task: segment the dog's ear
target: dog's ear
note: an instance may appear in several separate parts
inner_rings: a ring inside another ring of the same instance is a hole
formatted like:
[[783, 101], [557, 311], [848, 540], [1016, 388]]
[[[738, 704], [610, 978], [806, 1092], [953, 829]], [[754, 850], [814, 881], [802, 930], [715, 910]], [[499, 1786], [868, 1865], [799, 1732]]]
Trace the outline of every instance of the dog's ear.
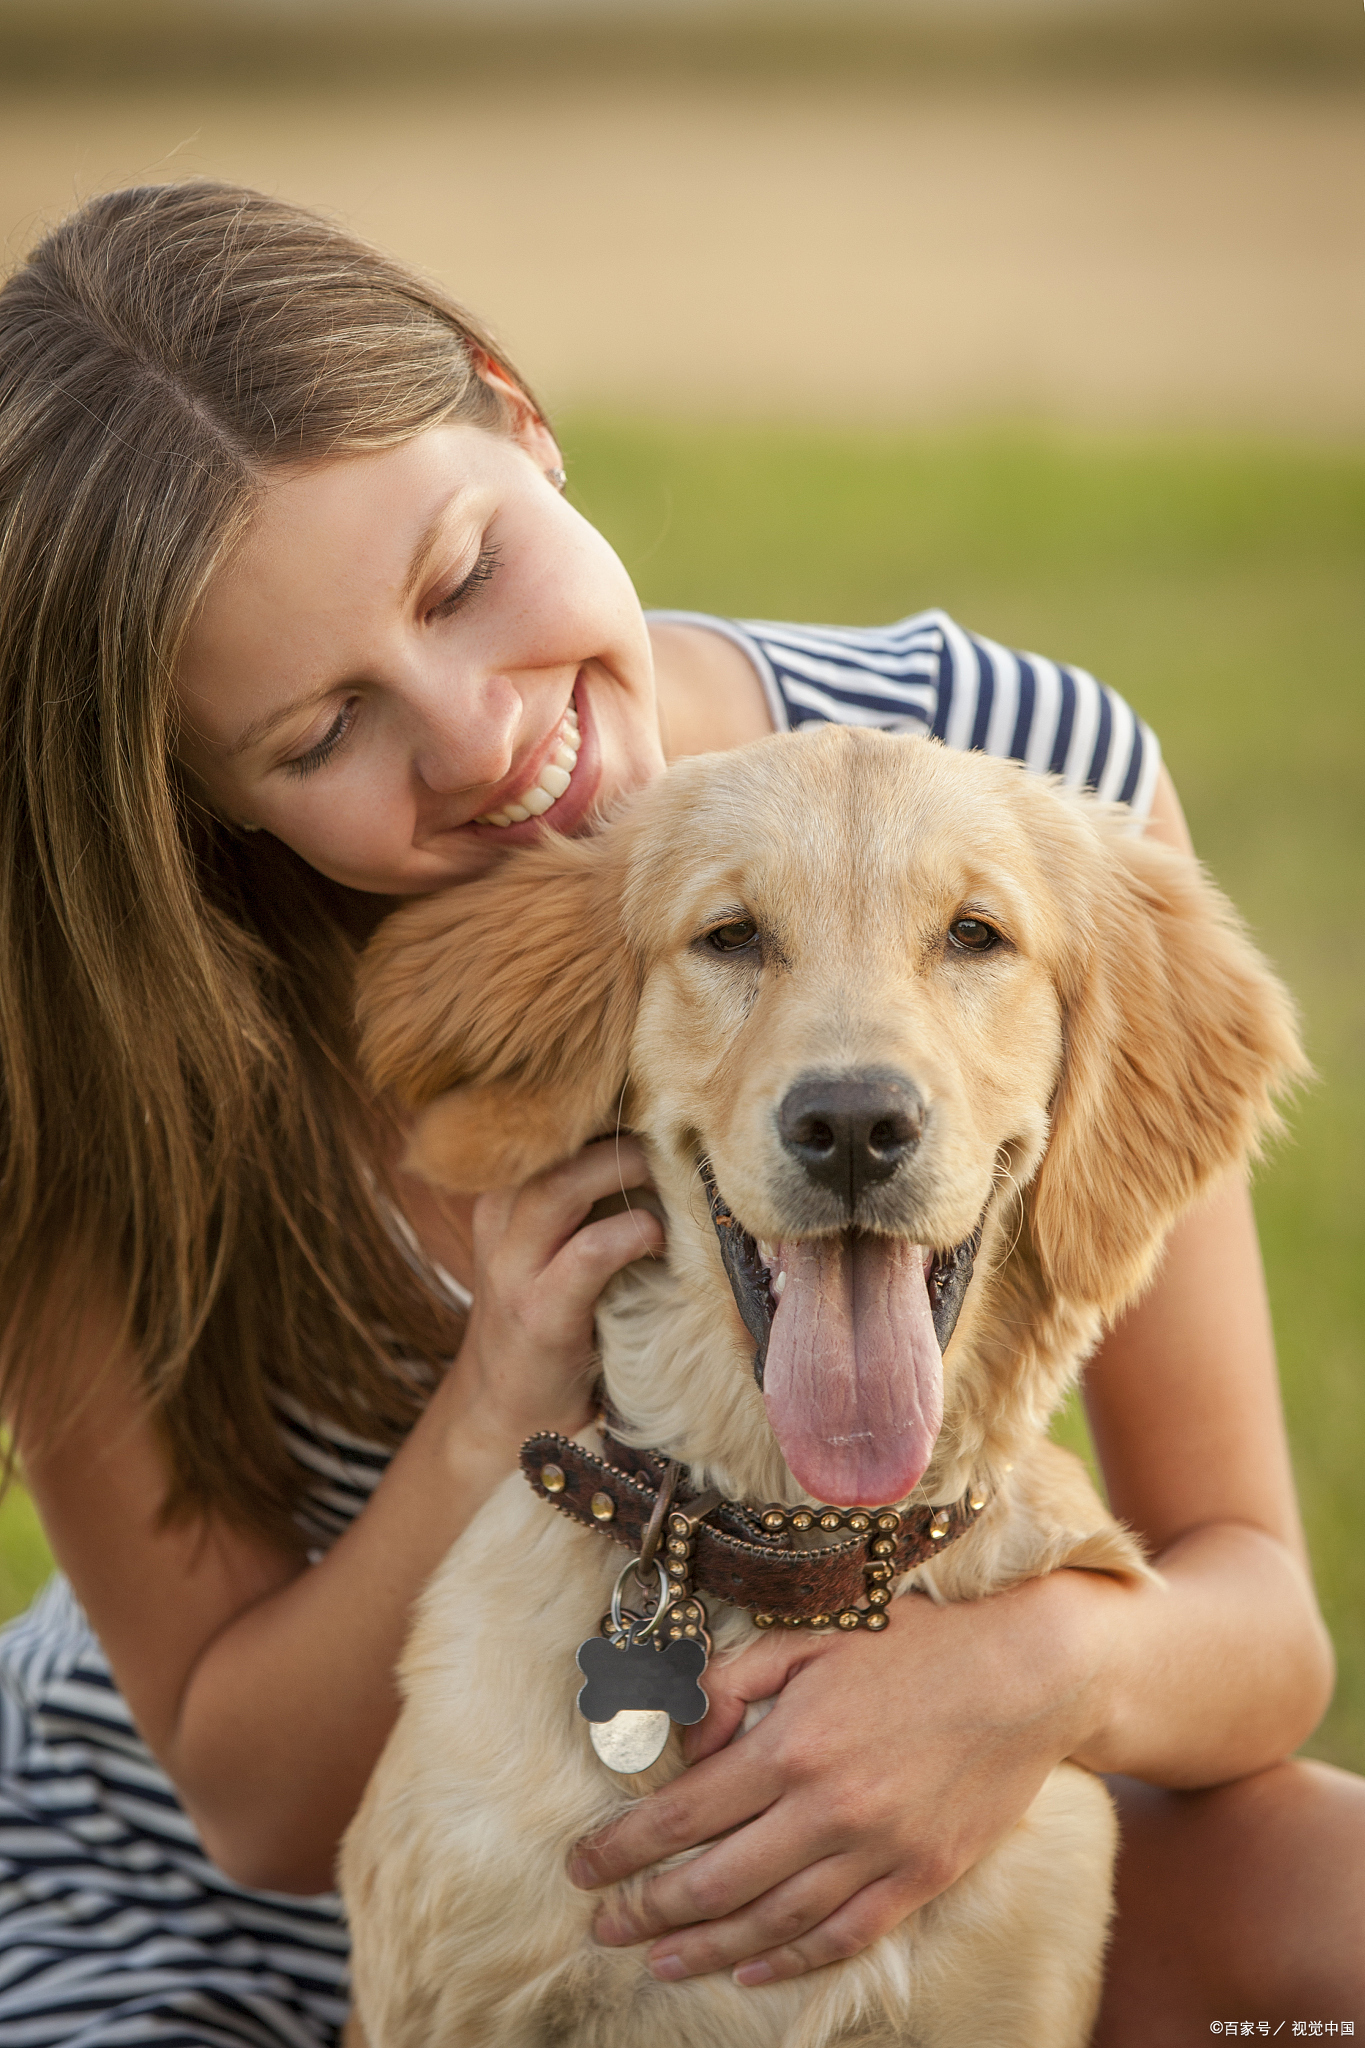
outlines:
[[357, 1001], [362, 1066], [376, 1088], [423, 1112], [414, 1129], [407, 1164], [439, 1185], [467, 1191], [514, 1182], [577, 1150], [593, 1133], [614, 1121], [625, 1080], [640, 970], [621, 928], [620, 903], [630, 835], [623, 825], [590, 840], [555, 840], [512, 854], [488, 876], [413, 902], [386, 919], [366, 949], [359, 971]]
[[1169, 1224], [1221, 1174], [1253, 1157], [1264, 1134], [1278, 1127], [1274, 1096], [1309, 1070], [1298, 1041], [1291, 999], [1252, 946], [1230, 906], [1193, 860], [1111, 826], [1102, 830], [1098, 885], [1078, 879], [1070, 906], [1077, 941], [1061, 972], [1065, 1064], [1052, 1110], [1052, 1137], [1027, 1201], [1032, 1239], [1043, 1272], [1055, 1293], [1113, 1314], [1135, 1297], [1149, 1277]]

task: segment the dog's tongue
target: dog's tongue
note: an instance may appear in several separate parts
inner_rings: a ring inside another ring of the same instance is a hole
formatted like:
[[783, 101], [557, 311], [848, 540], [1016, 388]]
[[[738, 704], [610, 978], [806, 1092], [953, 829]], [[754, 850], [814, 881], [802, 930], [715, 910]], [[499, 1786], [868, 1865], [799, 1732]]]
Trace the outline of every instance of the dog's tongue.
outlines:
[[942, 1363], [928, 1299], [922, 1249], [899, 1239], [847, 1234], [841, 1238], [786, 1243], [777, 1248], [775, 1271], [785, 1275], [771, 1330], [762, 1383], [767, 1412], [787, 1464], [800, 1485], [816, 1498], [837, 1505], [881, 1505], [898, 1501], [914, 1488], [928, 1464], [942, 1420]]

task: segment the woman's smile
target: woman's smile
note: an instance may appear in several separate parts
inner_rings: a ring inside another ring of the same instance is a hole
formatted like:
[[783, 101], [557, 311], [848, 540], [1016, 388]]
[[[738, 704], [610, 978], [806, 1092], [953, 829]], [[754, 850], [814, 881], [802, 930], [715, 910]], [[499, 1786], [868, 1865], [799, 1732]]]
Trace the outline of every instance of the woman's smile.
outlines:
[[610, 547], [564, 500], [546, 474], [558, 453], [543, 423], [526, 412], [510, 436], [463, 424], [437, 427], [395, 447], [270, 473], [242, 542], [215, 574], [190, 630], [178, 671], [182, 759], [220, 814], [247, 829], [267, 829], [318, 869], [350, 887], [390, 895], [422, 893], [483, 871], [502, 849], [537, 836], [543, 825], [567, 834], [662, 767], [650, 643], [632, 585]]
[[590, 716], [578, 709], [579, 679], [575, 679], [575, 690], [564, 713], [547, 738], [516, 771], [472, 823], [473, 829], [485, 828], [496, 836], [494, 843], [515, 844], [534, 837], [538, 822], [562, 833], [571, 834], [587, 817], [600, 784], [600, 752], [593, 739]]

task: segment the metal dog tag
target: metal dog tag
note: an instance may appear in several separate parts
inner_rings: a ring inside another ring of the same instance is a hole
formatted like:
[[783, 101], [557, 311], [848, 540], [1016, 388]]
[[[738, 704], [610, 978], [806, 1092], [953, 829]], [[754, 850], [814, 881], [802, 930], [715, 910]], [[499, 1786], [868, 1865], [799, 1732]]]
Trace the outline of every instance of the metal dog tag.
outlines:
[[605, 1722], [590, 1724], [590, 1739], [595, 1752], [608, 1768], [621, 1775], [634, 1775], [647, 1769], [658, 1759], [666, 1745], [672, 1724], [668, 1715], [660, 1711], [622, 1710]]
[[[687, 1726], [701, 1720], [708, 1710], [708, 1698], [698, 1682], [708, 1663], [710, 1644], [703, 1605], [694, 1597], [679, 1600], [661, 1561], [653, 1554], [663, 1510], [659, 1506], [646, 1537], [647, 1565], [644, 1554], [625, 1563], [613, 1587], [609, 1615], [603, 1618], [599, 1634], [580, 1645], [576, 1660], [586, 1682], [578, 1693], [577, 1708], [589, 1722], [595, 1752], [613, 1771], [630, 1775], [648, 1768], [664, 1750], [673, 1721]], [[657, 1603], [651, 1620], [623, 1609], [622, 1595], [627, 1579], [636, 1574], [642, 1586], [651, 1567], [657, 1582]], [[669, 1640], [664, 1643], [658, 1631], [669, 1618]]]
[[688, 1726], [702, 1719], [710, 1703], [698, 1682], [707, 1664], [706, 1644], [696, 1639], [676, 1640], [656, 1649], [649, 1640], [637, 1640], [638, 1622], [614, 1640], [598, 1635], [582, 1643], [576, 1657], [586, 1682], [578, 1694], [577, 1707], [588, 1721], [594, 1750], [608, 1767], [625, 1775], [644, 1770], [663, 1752], [673, 1722]]

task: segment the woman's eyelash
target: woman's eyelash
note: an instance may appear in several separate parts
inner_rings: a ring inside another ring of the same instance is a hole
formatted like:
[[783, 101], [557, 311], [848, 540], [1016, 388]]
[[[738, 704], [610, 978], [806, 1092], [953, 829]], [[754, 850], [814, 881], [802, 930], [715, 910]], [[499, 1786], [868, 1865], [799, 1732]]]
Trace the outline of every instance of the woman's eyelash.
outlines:
[[501, 551], [496, 545], [490, 544], [482, 549], [474, 565], [455, 590], [430, 608], [427, 619], [440, 619], [449, 615], [492, 578]]
[[343, 706], [330, 728], [316, 744], [305, 753], [286, 762], [284, 766], [291, 775], [303, 777], [320, 768], [345, 738], [353, 722], [356, 709], [356, 700], [352, 699]]

